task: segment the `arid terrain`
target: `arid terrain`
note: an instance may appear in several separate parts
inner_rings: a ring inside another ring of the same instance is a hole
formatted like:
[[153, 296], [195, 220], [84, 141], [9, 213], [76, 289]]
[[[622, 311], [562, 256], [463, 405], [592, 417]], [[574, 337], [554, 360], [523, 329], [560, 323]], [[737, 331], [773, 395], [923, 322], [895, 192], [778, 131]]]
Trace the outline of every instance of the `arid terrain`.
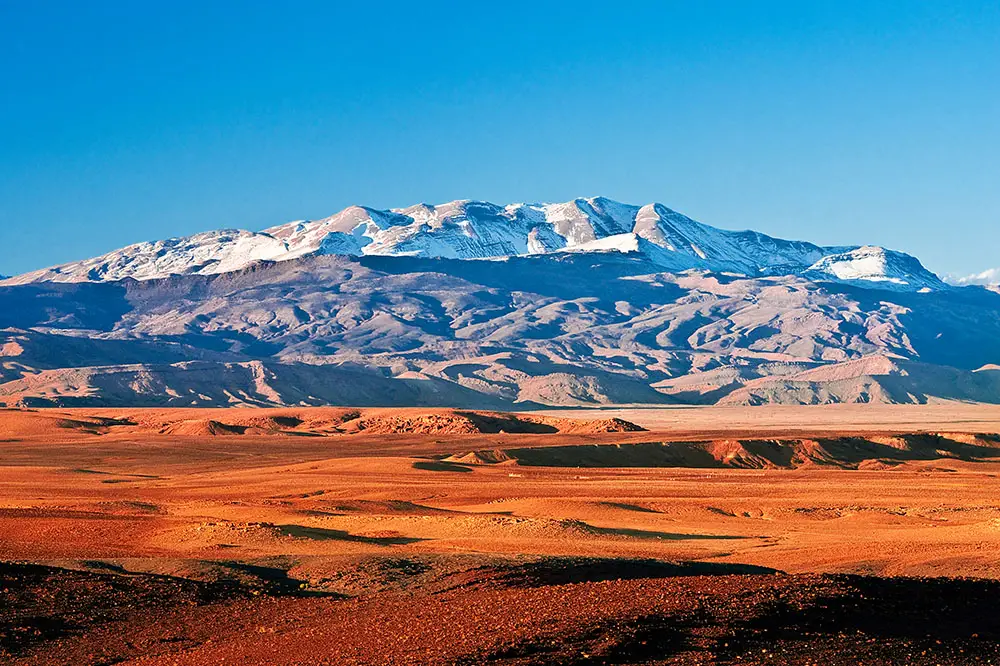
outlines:
[[342, 408], [1, 410], [0, 430], [0, 662], [15, 664], [781, 664], [1000, 663], [1000, 619], [995, 610], [1000, 577], [1000, 407], [956, 403], [921, 406], [728, 407], [572, 410], [510, 414], [450, 410]]

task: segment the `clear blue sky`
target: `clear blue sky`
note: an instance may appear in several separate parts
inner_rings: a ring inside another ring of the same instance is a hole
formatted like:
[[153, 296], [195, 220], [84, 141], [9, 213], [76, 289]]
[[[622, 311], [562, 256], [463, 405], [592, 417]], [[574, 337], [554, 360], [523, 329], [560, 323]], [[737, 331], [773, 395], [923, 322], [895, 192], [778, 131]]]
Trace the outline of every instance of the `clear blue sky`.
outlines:
[[355, 202], [383, 208], [472, 197], [500, 202], [560, 200], [598, 194], [633, 203], [659, 201], [706, 223], [831, 244], [875, 243], [909, 251], [939, 272], [965, 273], [1000, 265], [1000, 4], [994, 1], [786, 1], [395, 3], [205, 1], [137, 2], [0, 0], [0, 272], [9, 274], [101, 253], [129, 243], [224, 227], [256, 229], [294, 219], [323, 217]]

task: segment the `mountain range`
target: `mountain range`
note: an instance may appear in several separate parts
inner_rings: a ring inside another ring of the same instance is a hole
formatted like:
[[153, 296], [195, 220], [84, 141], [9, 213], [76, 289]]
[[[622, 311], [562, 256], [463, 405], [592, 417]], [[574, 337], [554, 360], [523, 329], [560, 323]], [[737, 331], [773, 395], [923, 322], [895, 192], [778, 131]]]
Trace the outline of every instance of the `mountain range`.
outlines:
[[473, 200], [386, 210], [354, 206], [323, 220], [293, 222], [258, 232], [227, 230], [130, 246], [98, 257], [0, 280], [0, 400], [19, 405], [441, 405], [484, 408], [614, 404], [746, 404], [859, 402], [1000, 401], [1000, 294], [985, 288], [950, 286], [905, 253], [868, 245], [831, 247], [706, 226], [659, 204], [633, 206], [598, 197], [555, 204], [498, 205]]

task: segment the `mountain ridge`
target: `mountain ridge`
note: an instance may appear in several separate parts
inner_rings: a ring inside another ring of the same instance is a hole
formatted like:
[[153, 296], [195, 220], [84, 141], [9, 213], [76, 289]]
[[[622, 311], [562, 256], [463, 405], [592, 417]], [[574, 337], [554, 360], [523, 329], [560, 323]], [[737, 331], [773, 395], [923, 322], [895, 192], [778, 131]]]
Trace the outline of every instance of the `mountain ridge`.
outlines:
[[256, 263], [228, 273], [175, 275], [151, 280], [0, 285], [0, 403], [30, 406], [156, 406], [296, 405], [441, 406], [493, 409], [624, 404], [746, 404], [968, 400], [1000, 403], [1000, 389], [989, 366], [1000, 361], [1000, 294], [976, 288], [926, 292], [880, 289], [880, 283], [817, 282], [804, 276], [749, 277], [697, 271], [666, 272], [642, 254], [614, 252], [556, 252], [486, 261], [399, 256], [313, 255], [287, 261]]
[[115, 281], [130, 278], [146, 280], [176, 275], [226, 273], [263, 261], [286, 261], [314, 255], [391, 256], [463, 259], [486, 259], [567, 252], [621, 252], [642, 254], [662, 270], [675, 272], [689, 270], [740, 274], [750, 277], [774, 275], [805, 275], [815, 280], [855, 283], [879, 282], [883, 288], [910, 290], [947, 288], [944, 282], [908, 254], [871, 246], [820, 246], [807, 242], [776, 238], [754, 231], [730, 231], [703, 224], [658, 203], [635, 206], [599, 196], [557, 203], [499, 205], [484, 201], [458, 200], [438, 205], [419, 204], [404, 208], [383, 210], [353, 205], [323, 220], [290, 222], [257, 232], [230, 229], [204, 232], [186, 237], [134, 244], [100, 256], [47, 268], [0, 280], [9, 285], [43, 282]]
[[829, 247], [707, 226], [660, 204], [632, 205], [596, 196], [562, 203], [501, 205], [469, 200], [388, 210], [353, 206], [322, 220], [293, 222], [258, 231], [222, 230], [133, 245], [105, 255], [0, 280], [0, 403], [24, 406], [288, 406], [292, 405], [425, 406], [496, 409], [625, 404], [823, 404], [833, 402], [921, 403], [951, 400], [1000, 403], [1000, 290], [948, 286], [912, 256], [877, 246]]

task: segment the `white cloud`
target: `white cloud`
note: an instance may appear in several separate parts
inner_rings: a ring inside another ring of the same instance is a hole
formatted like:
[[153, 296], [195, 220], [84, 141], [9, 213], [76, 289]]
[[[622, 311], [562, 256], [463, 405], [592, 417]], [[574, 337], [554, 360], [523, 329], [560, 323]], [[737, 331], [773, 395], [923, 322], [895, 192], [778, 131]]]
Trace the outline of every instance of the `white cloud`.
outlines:
[[960, 286], [975, 285], [982, 285], [987, 286], [1000, 284], [1000, 268], [994, 268], [979, 273], [963, 277], [950, 276], [945, 279], [951, 284]]

